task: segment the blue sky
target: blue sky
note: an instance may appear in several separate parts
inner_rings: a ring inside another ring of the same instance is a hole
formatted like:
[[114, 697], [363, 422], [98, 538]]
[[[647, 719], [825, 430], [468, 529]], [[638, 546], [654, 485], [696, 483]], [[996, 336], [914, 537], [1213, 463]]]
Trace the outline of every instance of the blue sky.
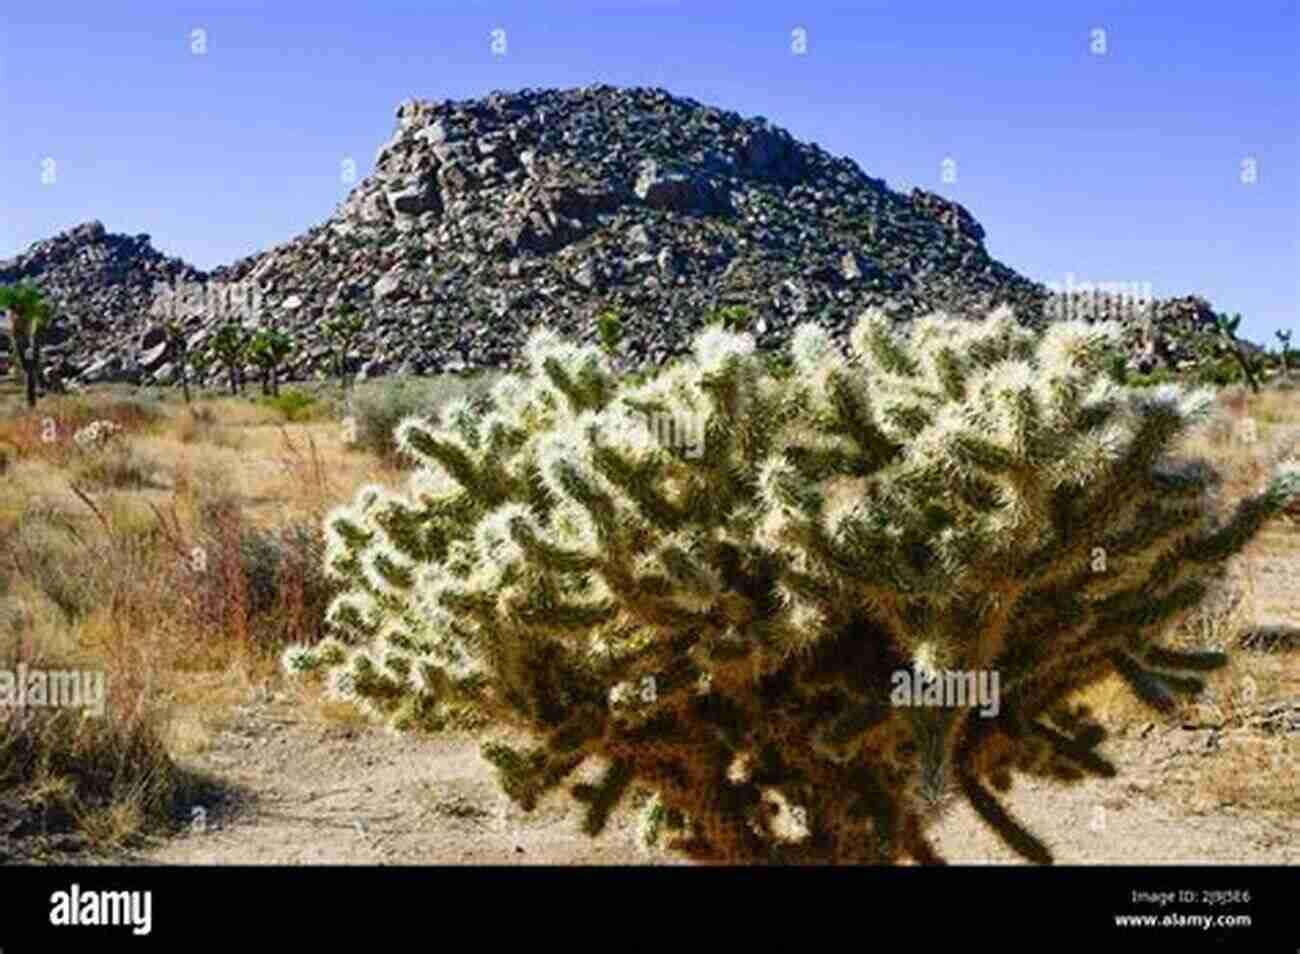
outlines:
[[[96, 217], [112, 232], [149, 233], [158, 249], [208, 268], [287, 240], [327, 218], [351, 187], [341, 175], [346, 159], [367, 176], [377, 146], [392, 135], [396, 103], [407, 96], [460, 99], [524, 87], [573, 87], [595, 82], [654, 86], [751, 117], [759, 114], [902, 189], [918, 185], [962, 202], [986, 228], [989, 253], [1039, 282], [1120, 282], [1166, 295], [1203, 293], [1221, 310], [1242, 312], [1248, 337], [1271, 342], [1274, 328], [1300, 326], [1300, 2], [1241, 4], [1159, 0], [972, 3], [865, 0], [841, 4], [646, 0], [642, 2], [369, 2], [10, 3], [0, 22], [0, 258], [60, 229]], [[206, 31], [207, 53], [191, 52], [194, 29]], [[493, 54], [491, 32], [505, 30], [505, 54]], [[806, 30], [806, 53], [792, 51], [794, 30]], [[944, 159], [956, 177], [943, 181]]]

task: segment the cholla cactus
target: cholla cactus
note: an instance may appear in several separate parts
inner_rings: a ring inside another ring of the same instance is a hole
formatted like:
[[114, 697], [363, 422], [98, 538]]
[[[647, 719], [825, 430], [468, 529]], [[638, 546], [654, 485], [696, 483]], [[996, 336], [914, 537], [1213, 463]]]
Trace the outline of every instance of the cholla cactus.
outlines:
[[[526, 371], [504, 378], [483, 402], [454, 401], [435, 423], [410, 418], [397, 429], [398, 445], [422, 465], [405, 494], [369, 486], [327, 518], [328, 570], [347, 585], [328, 616], [341, 637], [322, 651], [295, 646], [288, 669], [327, 672], [332, 687], [400, 729], [492, 724], [526, 731], [534, 747], [483, 746], [507, 793], [527, 809], [593, 758], [602, 780], [571, 786], [593, 835], [632, 787], [653, 792], [645, 823], [678, 831], [672, 846], [697, 859], [733, 862], [940, 862], [923, 833], [950, 797], [963, 795], [986, 822], [1027, 859], [1049, 862], [1049, 851], [995, 800], [1019, 772], [1067, 780], [1115, 771], [1094, 749], [1105, 733], [1068, 699], [1072, 692], [1117, 672], [1150, 704], [1168, 709], [1174, 691], [1196, 692], [1199, 673], [1223, 664], [1222, 654], [1176, 652], [1157, 645], [1160, 632], [1203, 599], [1210, 576], [1297, 492], [1294, 475], [1279, 479], [1224, 520], [1211, 504], [1216, 475], [1204, 463], [1169, 460], [1169, 448], [1208, 409], [1209, 392], [1124, 391], [1103, 372], [1121, 330], [1112, 323], [1058, 322], [1042, 333], [1022, 328], [1004, 308], [981, 322], [929, 316], [904, 337], [877, 311], [857, 322], [847, 360], [819, 327], [803, 325], [793, 339], [794, 375], [767, 376], [752, 338], [714, 325], [695, 338], [694, 358], [635, 388], [618, 382], [599, 348], [574, 346], [543, 330], [529, 338]], [[999, 674], [997, 715], [945, 699], [927, 710], [898, 705], [892, 692], [900, 673], [929, 679], [948, 670]], [[641, 421], [652, 413], [703, 416], [703, 452], [686, 456], [658, 443]]]
[[111, 439], [121, 434], [122, 430], [121, 426], [110, 420], [97, 420], [75, 432], [73, 439], [77, 447], [84, 452], [89, 452], [100, 449], [106, 445]]
[[[1277, 462], [1272, 479], [1289, 482], [1300, 487], [1300, 456], [1293, 454]], [[1292, 497], [1284, 509], [1289, 516], [1300, 518], [1300, 493]]]

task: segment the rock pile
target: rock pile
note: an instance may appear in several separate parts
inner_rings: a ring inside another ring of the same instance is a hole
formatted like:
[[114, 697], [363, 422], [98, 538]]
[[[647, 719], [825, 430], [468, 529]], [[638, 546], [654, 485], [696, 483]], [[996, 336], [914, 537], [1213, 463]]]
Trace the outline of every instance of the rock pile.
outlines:
[[[0, 265], [0, 282], [35, 277], [68, 313], [57, 356], [82, 382], [121, 376], [141, 381], [169, 379], [157, 316], [172, 308], [191, 333], [190, 347], [200, 347], [222, 311], [277, 323], [300, 341], [285, 378], [300, 379], [328, 374], [331, 359], [319, 326], [345, 300], [370, 317], [363, 345], [349, 356], [353, 372], [422, 374], [510, 364], [530, 328], [543, 323], [574, 337], [591, 337], [591, 318], [610, 308], [622, 314], [630, 364], [658, 363], [681, 351], [711, 310], [735, 303], [749, 306], [759, 347], [780, 348], [797, 322], [817, 318], [842, 335], [864, 308], [878, 304], [901, 319], [939, 309], [979, 313], [1007, 302], [1025, 322], [1044, 322], [1049, 291], [988, 256], [981, 227], [964, 207], [920, 188], [903, 195], [814, 144], [802, 143], [761, 117], [749, 119], [656, 89], [596, 85], [578, 89], [501, 92], [469, 101], [406, 100], [397, 108], [395, 133], [376, 152], [374, 173], [355, 186], [330, 219], [288, 242], [205, 274], [149, 248], [147, 236], [109, 236], [97, 222], [51, 239]], [[202, 294], [179, 304], [151, 294], [156, 284], [202, 283]], [[242, 294], [243, 307], [231, 305], [232, 291]]]
[[[176, 258], [165, 256], [152, 247], [149, 234], [130, 236], [108, 233], [100, 221], [90, 221], [36, 243], [15, 258], [0, 261], [0, 286], [26, 281], [36, 284], [58, 305], [58, 317], [44, 339], [43, 356], [48, 370], [65, 378], [84, 376], [94, 379], [117, 377], [132, 364], [132, 339], [136, 338], [160, 287], [203, 281], [206, 274]], [[0, 373], [8, 373], [11, 343], [7, 320], [0, 320]]]

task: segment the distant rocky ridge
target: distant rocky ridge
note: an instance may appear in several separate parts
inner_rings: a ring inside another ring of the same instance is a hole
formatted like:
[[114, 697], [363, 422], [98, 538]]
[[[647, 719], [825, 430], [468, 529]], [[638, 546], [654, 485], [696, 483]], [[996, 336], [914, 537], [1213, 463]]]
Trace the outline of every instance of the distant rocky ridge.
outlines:
[[[152, 247], [149, 234], [130, 236], [108, 233], [101, 222], [90, 221], [36, 243], [14, 259], [0, 261], [0, 285], [26, 281], [36, 284], [58, 305], [59, 317], [46, 337], [43, 352], [48, 367], [70, 379], [90, 370], [92, 374], [116, 367], [122, 374], [134, 363], [135, 339], [139, 336], [159, 287], [205, 281], [206, 273], [176, 258], [165, 256]], [[7, 371], [10, 345], [7, 321], [0, 317], [0, 367]]]
[[[710, 310], [733, 303], [750, 306], [759, 347], [780, 348], [799, 321], [820, 319], [841, 337], [865, 308], [878, 304], [901, 320], [938, 309], [977, 314], [1005, 302], [1028, 324], [1049, 320], [1062, 299], [987, 255], [982, 228], [963, 206], [921, 189], [903, 195], [815, 145], [800, 143], [779, 127], [652, 89], [597, 85], [579, 89], [503, 92], [468, 101], [405, 100], [397, 110], [395, 135], [377, 150], [374, 174], [358, 183], [329, 220], [293, 240], [206, 273], [155, 251], [145, 236], [112, 236], [96, 221], [38, 243], [0, 266], [0, 283], [33, 279], [59, 303], [65, 315], [49, 352], [68, 378], [167, 382], [171, 375], [156, 318], [173, 307], [198, 347], [237, 292], [251, 293], [246, 318], [275, 321], [302, 343], [286, 370], [288, 379], [320, 378], [331, 367], [319, 323], [347, 300], [371, 316], [367, 336], [351, 358], [353, 372], [425, 374], [510, 364], [530, 329], [541, 324], [590, 340], [592, 317], [611, 307], [623, 315], [630, 363], [657, 363], [682, 352]], [[1152, 303], [1149, 335], [1128, 302], [1086, 302], [1098, 317], [1123, 307], [1133, 331], [1133, 362], [1147, 366], [1187, 361], [1182, 335], [1214, 319], [1203, 298]], [[189, 302], [158, 294], [160, 286], [187, 286], [203, 292]], [[1066, 310], [1081, 311], [1075, 295]]]

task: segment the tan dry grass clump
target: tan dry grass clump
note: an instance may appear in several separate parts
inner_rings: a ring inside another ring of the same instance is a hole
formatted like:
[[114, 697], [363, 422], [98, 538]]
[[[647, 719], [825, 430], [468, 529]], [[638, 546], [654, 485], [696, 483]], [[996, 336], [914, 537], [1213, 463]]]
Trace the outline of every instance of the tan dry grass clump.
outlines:
[[[0, 797], [23, 805], [51, 831], [76, 831], [93, 847], [119, 846], [184, 821], [199, 782], [175, 760], [200, 754], [251, 692], [280, 682], [277, 658], [285, 643], [317, 640], [330, 592], [322, 577], [319, 527], [325, 511], [366, 483], [398, 484], [403, 478], [397, 468], [345, 443], [346, 430], [334, 420], [285, 421], [282, 411], [233, 397], [200, 398], [193, 403], [142, 400], [115, 386], [69, 397], [46, 398], [30, 412], [14, 394], [0, 396], [0, 658], [72, 662], [105, 672], [111, 700], [103, 718], [90, 719], [68, 710], [0, 723]], [[111, 420], [123, 430], [100, 450], [86, 452], [73, 442], [74, 432], [95, 420]], [[320, 717], [353, 720], [357, 713], [324, 708]]]
[[[70, 662], [104, 672], [111, 698], [105, 716], [91, 720], [70, 709], [5, 721], [0, 732], [0, 794], [41, 819], [43, 828], [79, 832], [92, 847], [132, 844], [138, 834], [161, 831], [185, 816], [196, 783], [172, 759], [204, 750], [234, 704], [246, 701], [251, 689], [278, 678], [276, 660], [282, 643], [317, 639], [329, 594], [320, 575], [320, 553], [313, 535], [323, 508], [383, 472], [372, 460], [344, 449], [337, 423], [278, 426], [279, 412], [232, 400], [156, 408], [113, 396], [81, 395], [0, 417], [0, 441], [7, 452], [0, 490], [0, 658]], [[88, 455], [71, 441], [76, 428], [98, 419], [118, 421], [124, 433]], [[55, 422], [55, 440], [43, 440], [46, 418]]]

